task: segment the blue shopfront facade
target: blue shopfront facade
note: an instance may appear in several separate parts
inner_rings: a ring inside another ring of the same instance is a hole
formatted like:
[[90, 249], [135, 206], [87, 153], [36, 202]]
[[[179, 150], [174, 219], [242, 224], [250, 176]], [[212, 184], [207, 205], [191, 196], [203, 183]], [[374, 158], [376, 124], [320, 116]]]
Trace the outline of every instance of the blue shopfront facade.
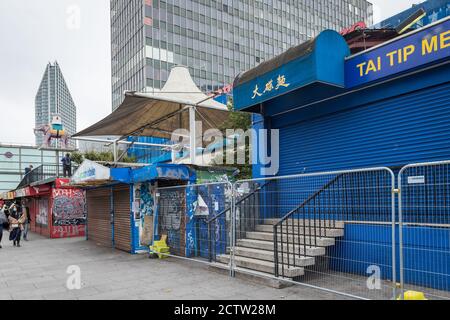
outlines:
[[[230, 204], [225, 202], [225, 187], [227, 183], [220, 182], [229, 170], [214, 168], [205, 168], [171, 164], [157, 164], [134, 168], [111, 168], [107, 178], [104, 174], [101, 180], [91, 180], [80, 185], [86, 190], [87, 206], [87, 239], [104, 246], [114, 248], [134, 254], [149, 252], [149, 247], [155, 240], [159, 240], [161, 235], [165, 235], [172, 254], [187, 257], [208, 257], [208, 247], [207, 220], [221, 212]], [[207, 215], [198, 213], [199, 201], [200, 196], [205, 200], [208, 211]], [[220, 181], [214, 184], [206, 182]], [[83, 176], [82, 172], [74, 175]], [[225, 251], [225, 247], [218, 250]]]
[[[144, 253], [149, 251], [149, 245], [160, 238], [161, 228], [161, 216], [164, 211], [157, 199], [161, 196], [156, 189], [168, 186], [176, 185], [185, 186], [196, 183], [196, 177], [195, 170], [183, 165], [161, 164], [156, 164], [136, 169], [111, 169], [112, 179], [118, 183], [128, 185], [129, 202], [130, 212], [130, 227], [131, 253]], [[169, 233], [169, 246], [179, 254], [184, 255], [190, 254], [184, 251], [183, 244], [187, 235], [193, 227], [193, 216], [189, 209], [189, 205], [192, 201], [193, 196], [187, 192], [188, 188], [182, 187], [172, 190], [177, 196], [173, 197], [172, 201], [179, 201], [172, 206], [176, 211], [174, 219], [180, 222], [175, 234], [172, 230], [167, 230]]]
[[[450, 160], [450, 19], [446, 18], [433, 24], [352, 56], [344, 39], [334, 31], [325, 31], [316, 38], [239, 76], [235, 81], [234, 101], [236, 110], [252, 113], [254, 129], [279, 129], [279, 167], [278, 176], [360, 168], [389, 167], [396, 173], [403, 166], [411, 163]], [[391, 234], [390, 227], [364, 224], [346, 225], [344, 244], [334, 247], [329, 254], [338, 257], [347, 263], [333, 266], [365, 275], [367, 265], [351, 261], [368, 261], [367, 256], [381, 257], [390, 255]], [[406, 232], [412, 236], [404, 241], [410, 242], [420, 238], [413, 235], [418, 232], [427, 232], [427, 237], [442, 238], [440, 252], [450, 252], [448, 232], [436, 231], [432, 228], [416, 229]], [[424, 256], [411, 258], [406, 264], [419, 260], [430, 261], [428, 268], [431, 274], [435, 271], [431, 261], [440, 261], [439, 265], [450, 265], [450, 256], [446, 254], [437, 257]], [[379, 241], [382, 252], [374, 253], [356, 244]], [[254, 178], [264, 177], [261, 164], [254, 164]], [[418, 284], [429, 285], [413, 274], [406, 274], [404, 278], [415, 279]], [[266, 150], [260, 154], [271, 154], [270, 143]], [[442, 287], [450, 287], [450, 277]], [[371, 239], [370, 234], [385, 235]]]
[[[450, 19], [441, 22], [354, 56], [349, 56], [349, 51], [343, 38], [333, 31], [325, 31], [311, 42], [302, 55], [287, 63], [282, 62], [290, 57], [284, 57], [273, 63], [274, 68], [261, 75], [256, 71], [250, 71], [248, 78], [237, 78], [234, 90], [235, 110], [253, 112], [254, 128], [280, 129], [280, 169], [278, 175], [282, 175], [374, 166], [396, 167], [413, 162], [442, 160], [450, 158], [449, 122], [450, 50]], [[265, 87], [272, 79], [275, 89], [278, 77], [290, 85], [263, 93]], [[404, 57], [406, 52], [411, 52], [413, 44], [415, 51], [399, 63], [398, 51]], [[257, 164], [254, 171], [257, 178], [260, 171]], [[395, 61], [391, 67], [391, 55]], [[423, 45], [426, 54], [422, 55]]]

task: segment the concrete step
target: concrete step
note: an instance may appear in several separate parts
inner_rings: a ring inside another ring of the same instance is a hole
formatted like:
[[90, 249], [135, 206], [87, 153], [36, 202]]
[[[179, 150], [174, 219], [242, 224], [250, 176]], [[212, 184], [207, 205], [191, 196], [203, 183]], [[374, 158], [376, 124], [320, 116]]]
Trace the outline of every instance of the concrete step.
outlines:
[[[275, 267], [273, 262], [271, 262], [249, 258], [237, 256], [235, 256], [234, 260], [237, 267], [253, 270], [270, 274], [274, 275], [275, 271]], [[284, 275], [288, 278], [292, 278], [304, 275], [304, 268], [298, 267], [287, 267], [285, 264], [284, 269]], [[219, 255], [217, 258], [218, 261], [225, 264], [228, 264], [230, 260], [230, 255]], [[280, 264], [279, 269], [283, 266]]]
[[[243, 257], [272, 262], [274, 262], [274, 252], [265, 250], [249, 248], [241, 247], [235, 247], [235, 256]], [[289, 256], [286, 252], [283, 256], [284, 263], [287, 264], [293, 265], [300, 267], [304, 267], [311, 266], [315, 264], [315, 259], [312, 257], [308, 257], [300, 256], [297, 254], [289, 254]], [[280, 254], [279, 259], [281, 263], [281, 256]]]
[[[241, 239], [237, 241], [237, 245], [241, 247], [273, 251], [274, 247], [273, 241], [266, 241], [250, 239]], [[324, 247], [318, 247], [306, 246], [306, 255], [311, 257], [322, 256], [326, 254], [326, 251]], [[283, 247], [283, 250], [286, 252], [288, 250], [296, 252], [300, 254], [305, 254], [305, 247], [302, 245], [297, 245], [290, 244], [289, 247], [286, 243]], [[280, 243], [277, 247], [281, 250], [282, 246]]]
[[[328, 227], [336, 229], [344, 229], [345, 222], [341, 221], [323, 220], [304, 219], [306, 220], [300, 219], [289, 219], [283, 222], [283, 227], [286, 226], [294, 224], [294, 226], [298, 226], [299, 225], [301, 226], [306, 225], [304, 226]], [[263, 224], [272, 226], [279, 222], [281, 220], [279, 219], [264, 219]]]
[[[297, 225], [291, 226], [282, 226], [284, 228], [278, 227], [278, 232], [283, 232], [283, 234], [287, 234], [314, 235], [324, 237], [333, 237], [335, 238], [344, 236], [344, 229], [325, 229], [325, 227], [320, 228], [316, 226], [316, 227], [310, 226], [312, 227], [301, 227], [303, 226], [298, 227]], [[256, 226], [256, 231], [261, 232], [273, 232], [274, 230], [273, 226], [268, 224], [264, 225], [260, 225]]]
[[[335, 245], [335, 238], [316, 237], [314, 240], [314, 236], [296, 235], [289, 235], [283, 234], [283, 242], [289, 242], [290, 244], [294, 244], [294, 238], [295, 240], [295, 244], [307, 244], [313, 246], [326, 247]], [[265, 232], [246, 232], [246, 238], [250, 239], [268, 241], [273, 241], [274, 236], [273, 233]], [[281, 239], [281, 235], [278, 235], [278, 238]]]

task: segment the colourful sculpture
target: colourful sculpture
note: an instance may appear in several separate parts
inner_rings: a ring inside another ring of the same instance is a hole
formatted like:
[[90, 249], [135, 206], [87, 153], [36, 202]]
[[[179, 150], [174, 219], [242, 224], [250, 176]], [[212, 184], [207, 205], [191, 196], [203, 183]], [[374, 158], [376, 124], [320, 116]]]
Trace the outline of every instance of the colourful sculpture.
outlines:
[[68, 144], [69, 136], [65, 130], [63, 126], [61, 117], [58, 115], [54, 115], [51, 124], [47, 124], [40, 127], [34, 129], [35, 136], [40, 133], [44, 135], [44, 140], [42, 146], [44, 148], [50, 148], [51, 146], [52, 139], [56, 139], [60, 141], [62, 149], [68, 149]]

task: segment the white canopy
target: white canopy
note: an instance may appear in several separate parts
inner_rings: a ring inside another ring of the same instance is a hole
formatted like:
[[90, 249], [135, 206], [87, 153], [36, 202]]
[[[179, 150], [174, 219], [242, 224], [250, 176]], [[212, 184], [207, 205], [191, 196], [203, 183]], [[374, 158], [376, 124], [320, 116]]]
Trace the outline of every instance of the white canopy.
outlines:
[[188, 68], [184, 66], [177, 66], [172, 69], [167, 82], [160, 92], [150, 93], [126, 92], [124, 102], [111, 114], [96, 124], [74, 135], [74, 137], [87, 136], [114, 135], [125, 137], [136, 135], [169, 138], [175, 129], [189, 129], [189, 113], [185, 112], [193, 105], [196, 109], [196, 120], [202, 122], [204, 131], [214, 128], [219, 128], [228, 118], [228, 108], [205, 94], [197, 87], [190, 76]]

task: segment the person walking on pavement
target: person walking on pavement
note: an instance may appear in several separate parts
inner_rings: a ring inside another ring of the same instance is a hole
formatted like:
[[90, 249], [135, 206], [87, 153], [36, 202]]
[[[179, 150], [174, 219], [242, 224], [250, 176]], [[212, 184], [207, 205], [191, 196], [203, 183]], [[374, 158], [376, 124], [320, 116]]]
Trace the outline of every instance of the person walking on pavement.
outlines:
[[0, 249], [2, 249], [1, 241], [2, 241], [3, 234], [3, 230], [8, 227], [8, 218], [6, 214], [7, 212], [7, 208], [6, 203], [0, 210]]
[[9, 241], [13, 241], [13, 245], [17, 247], [21, 247], [20, 243], [23, 226], [25, 220], [25, 216], [23, 216], [21, 211], [17, 204], [13, 203], [9, 209], [10, 214], [9, 219], [10, 228], [10, 232]]
[[61, 161], [63, 165], [63, 176], [65, 177], [69, 177], [69, 179], [72, 175], [71, 160], [70, 154], [66, 154], [65, 157], [63, 157]]
[[24, 241], [28, 241], [28, 233], [31, 220], [30, 212], [28, 207], [23, 207], [23, 216], [25, 220], [24, 222], [23, 229], [23, 239]]

